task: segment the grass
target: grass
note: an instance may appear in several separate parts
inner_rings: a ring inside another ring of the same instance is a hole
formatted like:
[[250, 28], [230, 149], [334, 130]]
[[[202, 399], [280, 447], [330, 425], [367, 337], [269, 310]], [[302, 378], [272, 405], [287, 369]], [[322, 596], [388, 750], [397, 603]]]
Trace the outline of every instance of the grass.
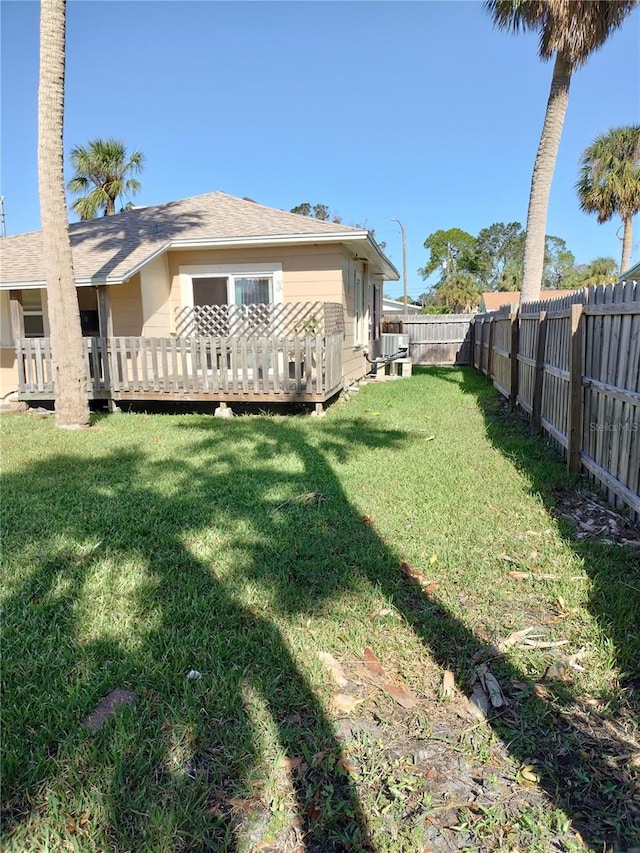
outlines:
[[[369, 695], [352, 716], [405, 727], [407, 737], [427, 740], [447, 705], [438, 699], [443, 667], [453, 671], [461, 691], [467, 688], [477, 648], [528, 625], [544, 625], [551, 640], [568, 640], [567, 651], [583, 653], [569, 679], [535, 691], [552, 659], [548, 650], [515, 648], [491, 665], [511, 700], [509, 712], [492, 720], [489, 740], [449, 739], [471, 761], [489, 763], [488, 743], [504, 743], [515, 766], [537, 760], [547, 808], [535, 804], [508, 818], [501, 805], [460, 815], [456, 831], [482, 849], [580, 849], [616, 849], [640, 843], [639, 816], [627, 807], [635, 778], [632, 741], [610, 733], [623, 710], [638, 703], [640, 568], [637, 556], [616, 545], [580, 542], [550, 514], [555, 492], [571, 486], [557, 457], [502, 410], [492, 389], [472, 371], [434, 368], [408, 380], [367, 386], [346, 405], [335, 404], [325, 418], [259, 416], [222, 421], [201, 415], [97, 415], [92, 430], [70, 434], [56, 430], [51, 420], [26, 414], [2, 420], [3, 646], [3, 846], [5, 850], [153, 851], [266, 849], [288, 830], [305, 837], [310, 850], [422, 851], [426, 827], [437, 815], [423, 769], [367, 737], [355, 737], [348, 756], [335, 730], [334, 685], [316, 653], [327, 650], [348, 667], [356, 667], [366, 647], [420, 699], [419, 712], [404, 714], [387, 694]], [[93, 736], [81, 724], [98, 702], [117, 686], [138, 696]], [[406, 561], [433, 584], [428, 596], [399, 569]], [[512, 579], [513, 568], [553, 573], [558, 580]], [[598, 703], [598, 720], [581, 711]]]

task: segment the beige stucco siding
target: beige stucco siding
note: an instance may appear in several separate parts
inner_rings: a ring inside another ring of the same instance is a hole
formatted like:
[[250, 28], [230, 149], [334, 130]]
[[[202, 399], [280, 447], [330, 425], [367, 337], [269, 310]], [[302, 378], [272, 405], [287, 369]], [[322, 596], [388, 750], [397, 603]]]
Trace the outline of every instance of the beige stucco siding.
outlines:
[[140, 276], [136, 275], [128, 282], [122, 285], [113, 286], [109, 288], [109, 295], [113, 328], [113, 335], [118, 336], [142, 336], [143, 322], [142, 302], [140, 284]]
[[0, 291], [0, 347], [8, 347], [13, 346], [13, 337], [11, 329], [10, 308], [10, 296], [9, 291]]
[[15, 347], [10, 347], [0, 346], [0, 397], [4, 397], [13, 391], [17, 390], [18, 380]]
[[0, 397], [4, 397], [9, 393], [17, 389], [18, 382], [17, 377], [16, 358], [10, 319], [10, 300], [8, 291], [0, 291]]
[[142, 334], [147, 337], [157, 337], [166, 336], [173, 329], [170, 307], [170, 296], [171, 286], [166, 255], [162, 255], [149, 263], [140, 271], [140, 288], [142, 304], [143, 329]]
[[341, 246], [307, 246], [279, 247], [275, 246], [266, 248], [223, 250], [183, 250], [170, 252], [168, 256], [168, 266], [171, 279], [171, 307], [174, 312], [180, 305], [181, 298], [179, 273], [180, 267], [203, 266], [264, 264], [281, 265], [283, 280], [283, 298], [285, 302], [300, 301], [329, 301], [342, 303], [342, 271], [343, 259]]

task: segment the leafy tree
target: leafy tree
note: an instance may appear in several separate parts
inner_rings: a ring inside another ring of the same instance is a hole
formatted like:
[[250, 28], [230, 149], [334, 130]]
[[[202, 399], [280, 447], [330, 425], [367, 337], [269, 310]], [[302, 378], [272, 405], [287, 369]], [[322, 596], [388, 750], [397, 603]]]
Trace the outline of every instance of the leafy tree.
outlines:
[[467, 232], [457, 228], [453, 228], [446, 230], [438, 230], [426, 238], [423, 246], [431, 251], [426, 265], [418, 270], [419, 274], [426, 279], [439, 268], [442, 272], [441, 279], [459, 270], [468, 272], [475, 268], [475, 238]]
[[144, 164], [144, 155], [139, 151], [134, 151], [131, 155], [127, 155], [124, 142], [111, 138], [105, 140], [97, 139], [90, 141], [87, 146], [77, 146], [71, 152], [70, 161], [75, 174], [68, 183], [67, 187], [72, 194], [83, 195], [70, 206], [83, 220], [93, 219], [100, 214], [111, 215], [116, 213], [116, 201], [119, 197], [137, 193], [141, 188], [139, 181], [130, 176], [141, 172]]
[[477, 278], [470, 273], [463, 271], [455, 271], [436, 285], [425, 301], [429, 313], [469, 313], [479, 306], [481, 291]]
[[579, 265], [573, 268], [563, 283], [563, 287], [573, 288], [586, 287], [595, 285], [615, 283], [617, 280], [616, 272], [618, 268], [617, 262], [613, 258], [603, 257], [599, 257], [586, 264]]
[[588, 213], [596, 213], [599, 223], [608, 222], [616, 213], [622, 218], [624, 229], [620, 274], [630, 267], [632, 244], [632, 218], [640, 209], [640, 124], [612, 129], [598, 137], [582, 154], [580, 174], [576, 186], [581, 209]]
[[519, 222], [504, 223], [500, 222], [483, 229], [479, 233], [475, 242], [475, 257], [478, 274], [485, 289], [496, 290], [518, 290], [521, 280], [521, 273], [525, 234]]
[[41, 0], [40, 17], [40, 62], [38, 100], [38, 175], [45, 269], [47, 288], [53, 372], [56, 393], [55, 402], [56, 423], [60, 428], [72, 429], [89, 425], [89, 410], [86, 392], [82, 334], [68, 226], [63, 169], [64, 88], [66, 0]]
[[558, 237], [547, 235], [545, 239], [545, 255], [542, 284], [544, 289], [560, 289], [573, 286], [567, 283], [571, 278], [575, 263], [575, 257], [572, 252], [567, 249], [565, 240]]
[[304, 202], [290, 209], [290, 213], [306, 216], [317, 219], [321, 221], [327, 221], [331, 218], [334, 223], [339, 223], [342, 221], [340, 215], [334, 214], [332, 218], [328, 206], [324, 204], [312, 204], [308, 202]]
[[305, 202], [296, 206], [290, 210], [290, 212], [296, 214], [311, 217], [312, 215], [312, 207], [309, 202]]
[[552, 80], [541, 136], [533, 170], [527, 219], [521, 294], [521, 301], [531, 301], [537, 299], [542, 281], [544, 263], [546, 222], [549, 194], [566, 111], [570, 84], [573, 72], [586, 62], [592, 53], [601, 47], [612, 32], [619, 27], [635, 6], [636, 0], [528, 0], [485, 0], [484, 5], [497, 27], [515, 32], [526, 29], [540, 34], [539, 55], [544, 62], [555, 56]]

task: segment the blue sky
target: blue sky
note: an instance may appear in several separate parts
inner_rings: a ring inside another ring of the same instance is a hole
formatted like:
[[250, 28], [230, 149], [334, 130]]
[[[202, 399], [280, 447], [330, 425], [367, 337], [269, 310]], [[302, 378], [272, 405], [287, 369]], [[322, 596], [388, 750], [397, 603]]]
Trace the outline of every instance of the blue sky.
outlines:
[[[441, 2], [312, 2], [207, 2], [148, 0], [69, 0], [68, 9], [65, 151], [96, 137], [116, 136], [147, 155], [137, 204], [157, 204], [218, 189], [286, 210], [301, 202], [324, 203], [346, 223], [373, 227], [399, 271], [402, 264], [399, 218], [407, 232], [409, 293], [414, 298], [427, 288], [416, 270], [428, 260], [423, 240], [434, 230], [459, 227], [473, 234], [496, 221], [525, 221], [531, 174], [549, 90], [552, 66], [537, 59], [537, 38], [495, 31], [480, 2], [468, 0]], [[547, 232], [564, 238], [580, 264], [603, 254], [620, 259], [619, 220], [602, 226], [579, 210], [574, 190], [581, 151], [607, 128], [640, 122], [640, 9], [636, 11], [574, 78], [551, 196]], [[7, 234], [40, 228], [37, 186], [37, 97], [39, 4], [30, 0], [1, 0], [1, 52], [2, 140], [0, 194], [4, 195]], [[640, 261], [640, 222], [636, 222], [633, 262]], [[385, 287], [393, 295], [401, 292], [401, 282]]]

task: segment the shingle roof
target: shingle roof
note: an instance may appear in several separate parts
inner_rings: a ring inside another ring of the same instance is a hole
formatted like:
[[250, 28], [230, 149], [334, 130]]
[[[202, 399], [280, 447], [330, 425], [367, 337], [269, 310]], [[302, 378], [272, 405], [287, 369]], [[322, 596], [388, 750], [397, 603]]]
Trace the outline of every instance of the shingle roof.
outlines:
[[[70, 233], [76, 282], [124, 281], [156, 255], [176, 244], [206, 245], [251, 243], [262, 240], [281, 242], [318, 238], [324, 240], [366, 239], [367, 230], [319, 220], [271, 208], [218, 191], [175, 202], [137, 209], [113, 216], [70, 224]], [[43, 283], [45, 278], [42, 247], [42, 234], [38, 231], [0, 239], [0, 282], [6, 284]]]

